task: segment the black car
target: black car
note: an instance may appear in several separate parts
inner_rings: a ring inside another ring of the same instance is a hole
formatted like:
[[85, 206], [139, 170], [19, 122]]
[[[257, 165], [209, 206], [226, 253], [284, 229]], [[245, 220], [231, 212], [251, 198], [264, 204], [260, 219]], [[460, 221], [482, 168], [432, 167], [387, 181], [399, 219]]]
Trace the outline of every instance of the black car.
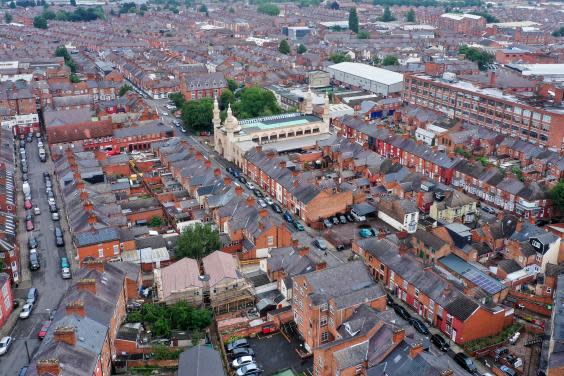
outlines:
[[250, 347], [250, 346], [249, 342], [245, 339], [239, 339], [228, 343], [226, 346], [226, 350], [229, 352], [231, 352], [236, 349], [239, 348], [245, 348]]
[[277, 213], [282, 213], [282, 210], [278, 204], [274, 203], [271, 206], [273, 210]]
[[471, 373], [473, 373], [477, 371], [477, 369], [473, 362], [471, 358], [464, 353], [460, 352], [454, 356], [454, 358], [455, 362], [459, 364], [460, 366], [466, 370]]
[[40, 265], [39, 258], [37, 252], [31, 252], [29, 256], [29, 262], [30, 270], [32, 270], [32, 271], [40, 269]]
[[231, 167], [227, 167], [227, 172], [233, 175], [234, 171], [235, 170]]
[[242, 176], [239, 176], [238, 180], [243, 184], [246, 184], [247, 182], [246, 178]]
[[27, 173], [23, 173], [22, 175], [22, 179], [23, 181], [27, 181], [29, 180], [28, 175]]
[[396, 305], [393, 307], [395, 312], [402, 318], [406, 320], [408, 320], [412, 317], [411, 316], [407, 310], [401, 306], [400, 305]]
[[420, 320], [416, 318], [411, 318], [409, 321], [412, 326], [420, 333], [424, 335], [430, 334], [429, 333], [429, 331], [425, 324]]
[[394, 300], [393, 297], [389, 294], [387, 294], [386, 297], [387, 305], [393, 307], [395, 303], [394, 304]]
[[49, 204], [49, 209], [51, 213], [54, 213], [58, 211], [58, 209], [56, 205], [57, 204]]
[[265, 197], [264, 196], [263, 193], [259, 190], [258, 189], [254, 189], [253, 192], [254, 193], [256, 197], [261, 198]]
[[236, 359], [243, 356], [254, 356], [255, 354], [254, 350], [252, 348], [248, 347], [241, 347], [239, 348], [235, 348], [228, 356], [232, 359]]
[[62, 231], [60, 227], [55, 227], [54, 231], [55, 235], [56, 245], [59, 246], [64, 246], [64, 239]]
[[29, 249], [33, 249], [38, 247], [38, 243], [37, 239], [33, 236], [30, 236], [28, 239], [28, 247]]
[[434, 334], [430, 337], [430, 341], [435, 345], [442, 351], [443, 351], [447, 352], [450, 347], [449, 343], [448, 342], [445, 338], [438, 334]]

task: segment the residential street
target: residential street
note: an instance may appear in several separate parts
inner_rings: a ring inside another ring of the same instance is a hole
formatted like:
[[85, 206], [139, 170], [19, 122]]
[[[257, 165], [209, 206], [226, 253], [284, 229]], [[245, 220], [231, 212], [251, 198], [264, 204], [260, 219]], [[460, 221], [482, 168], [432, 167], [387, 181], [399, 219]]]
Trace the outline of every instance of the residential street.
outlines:
[[[51, 311], [56, 307], [72, 280], [62, 280], [60, 272], [60, 257], [66, 256], [66, 249], [56, 247], [54, 236], [54, 222], [51, 220], [43, 176], [43, 171], [48, 171], [53, 174], [54, 165], [50, 159], [45, 163], [40, 163], [37, 145], [37, 140], [34, 136], [33, 143], [26, 143], [26, 150], [29, 169], [28, 173], [33, 205], [38, 205], [41, 211], [40, 215], [34, 217], [35, 230], [31, 232], [25, 231], [25, 211], [23, 207], [23, 197], [20, 191], [18, 205], [24, 215], [19, 215], [20, 221], [18, 226], [21, 256], [22, 279], [31, 277], [31, 281], [22, 280], [18, 288], [14, 289], [16, 298], [24, 299], [30, 285], [36, 287], [39, 292], [39, 297], [30, 318], [25, 320], [18, 320], [11, 333], [4, 333], [12, 336], [15, 340], [11, 350], [0, 360], [0, 376], [13, 376], [23, 366], [27, 364], [27, 358], [25, 345], [26, 341], [31, 357], [39, 345], [39, 341], [37, 335], [43, 322], [48, 319]], [[41, 269], [30, 273], [28, 266], [28, 250], [27, 239], [32, 233], [39, 241], [39, 249]], [[70, 237], [67, 228], [58, 194], [57, 187], [55, 193], [59, 212], [62, 218], [60, 224], [65, 231], [65, 245], [68, 250], [71, 246]], [[21, 192], [22, 176], [20, 169], [18, 169], [16, 185]]]

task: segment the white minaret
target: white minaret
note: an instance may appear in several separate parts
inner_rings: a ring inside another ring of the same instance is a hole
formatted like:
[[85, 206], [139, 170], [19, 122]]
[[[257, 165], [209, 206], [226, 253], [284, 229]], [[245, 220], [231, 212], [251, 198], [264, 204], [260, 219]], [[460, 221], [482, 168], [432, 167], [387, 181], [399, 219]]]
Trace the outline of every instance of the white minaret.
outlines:
[[227, 115], [226, 119], [224, 123], [224, 128], [226, 132], [226, 138], [224, 148], [224, 156], [228, 161], [233, 161], [233, 151], [234, 133], [240, 130], [240, 127], [237, 119], [232, 112], [230, 103], [227, 110]]
[[329, 98], [327, 93], [326, 91], [324, 98], [324, 107], [323, 118], [323, 122], [325, 126], [327, 131], [329, 130], [330, 120], [330, 107]]
[[220, 145], [219, 147], [220, 142], [219, 141], [221, 124], [220, 113], [217, 97], [218, 96], [214, 97], [213, 119], [213, 121], [212, 119], [214, 130], [214, 147], [216, 151], [217, 152], [221, 154]]
[[312, 114], [313, 112], [313, 95], [311, 91], [311, 87], [309, 85], [308, 87], [308, 91], [306, 94], [304, 108], [304, 113], [307, 114]]

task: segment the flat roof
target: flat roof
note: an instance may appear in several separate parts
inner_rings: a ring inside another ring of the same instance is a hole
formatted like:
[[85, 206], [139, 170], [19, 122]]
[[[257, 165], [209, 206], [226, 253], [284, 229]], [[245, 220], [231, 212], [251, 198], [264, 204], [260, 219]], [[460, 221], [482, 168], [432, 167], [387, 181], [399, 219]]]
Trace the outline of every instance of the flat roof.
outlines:
[[373, 81], [389, 85], [395, 84], [403, 82], [403, 74], [361, 63], [347, 62], [342, 62], [342, 63], [330, 65], [327, 69], [331, 69], [356, 76]]
[[442, 14], [441, 17], [446, 18], [448, 18], [456, 20], [461, 20], [465, 18], [478, 19], [482, 18], [480, 17], [482, 16], [472, 14], [464, 13], [465, 14], [453, 13], [444, 13], [446, 14]]
[[311, 123], [323, 121], [322, 119], [313, 115], [306, 115], [299, 113], [294, 113], [290, 114], [284, 114], [238, 121], [243, 131], [257, 128], [260, 130], [268, 130], [285, 127], [304, 125]]
[[538, 26], [542, 24], [540, 24], [532, 21], [510, 21], [512, 22], [491, 23], [487, 24], [486, 26], [488, 27], [495, 26], [503, 28], [507, 28], [526, 27]]
[[560, 75], [564, 76], [564, 64], [509, 64], [508, 66], [519, 71], [523, 75]]

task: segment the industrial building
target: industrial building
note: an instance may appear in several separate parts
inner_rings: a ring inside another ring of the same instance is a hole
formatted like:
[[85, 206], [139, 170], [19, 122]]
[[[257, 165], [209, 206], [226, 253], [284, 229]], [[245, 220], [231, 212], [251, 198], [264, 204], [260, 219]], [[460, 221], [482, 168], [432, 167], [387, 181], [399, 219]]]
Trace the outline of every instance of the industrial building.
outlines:
[[361, 88], [367, 91], [385, 96], [395, 93], [401, 92], [403, 88], [403, 74], [361, 63], [344, 62], [338, 64], [330, 65], [327, 69], [331, 77], [335, 83], [343, 83], [356, 88]]

